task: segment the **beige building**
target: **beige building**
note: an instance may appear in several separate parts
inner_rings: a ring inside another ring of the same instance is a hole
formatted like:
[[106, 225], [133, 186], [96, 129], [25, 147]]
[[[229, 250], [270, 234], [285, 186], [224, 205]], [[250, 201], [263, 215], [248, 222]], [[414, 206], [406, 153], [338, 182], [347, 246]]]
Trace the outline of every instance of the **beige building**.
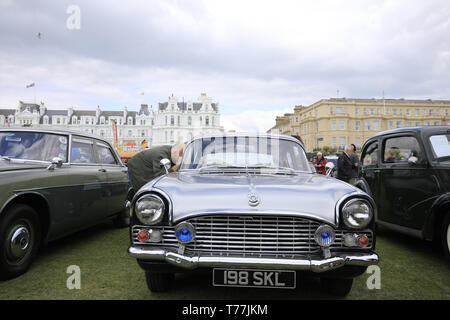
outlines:
[[390, 129], [405, 127], [435, 125], [450, 125], [450, 100], [417, 100], [395, 99], [363, 99], [337, 98], [335, 99], [322, 99], [309, 106], [295, 106], [293, 114], [289, 114], [289, 129], [286, 124], [282, 125], [280, 119], [280, 127], [274, 126], [270, 132], [283, 129], [276, 133], [295, 134], [301, 136], [308, 152], [320, 149], [325, 146], [335, 147], [341, 150], [346, 144], [354, 143], [359, 149], [368, 138], [378, 132]]
[[292, 130], [293, 122], [293, 118], [294, 114], [292, 113], [287, 113], [282, 116], [277, 116], [275, 120], [276, 123], [275, 126], [268, 130], [267, 132], [272, 134], [276, 134], [293, 135]]

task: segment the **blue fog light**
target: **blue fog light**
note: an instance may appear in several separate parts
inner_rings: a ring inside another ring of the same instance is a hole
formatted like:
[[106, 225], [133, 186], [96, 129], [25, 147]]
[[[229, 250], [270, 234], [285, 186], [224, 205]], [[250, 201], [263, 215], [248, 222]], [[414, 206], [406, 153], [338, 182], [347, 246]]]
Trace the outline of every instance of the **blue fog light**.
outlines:
[[334, 242], [335, 238], [335, 234], [334, 229], [330, 226], [326, 225], [322, 225], [318, 227], [318, 228], [315, 232], [315, 240], [317, 244], [323, 247], [328, 247]]
[[190, 223], [186, 222], [181, 223], [175, 227], [175, 234], [179, 242], [184, 243], [188, 243], [194, 240], [195, 236], [195, 230], [194, 226]]
[[188, 242], [192, 240], [192, 235], [189, 230], [186, 229], [182, 229], [178, 231], [177, 234], [178, 239], [183, 242]]

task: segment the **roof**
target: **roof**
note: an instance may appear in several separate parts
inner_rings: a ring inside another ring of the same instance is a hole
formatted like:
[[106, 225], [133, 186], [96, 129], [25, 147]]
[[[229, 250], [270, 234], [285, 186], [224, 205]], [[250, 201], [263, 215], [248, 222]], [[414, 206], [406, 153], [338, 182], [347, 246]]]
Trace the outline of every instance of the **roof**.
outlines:
[[16, 114], [15, 113], [15, 109], [0, 109], [0, 115], [2, 115], [6, 117], [7, 116]]
[[[187, 108], [188, 103], [186, 102], [177, 102], [178, 109], [183, 110], [183, 111], [188, 109]], [[163, 110], [167, 109], [168, 105], [168, 102], [163, 102], [165, 103], [160, 103], [158, 104], [158, 108], [159, 110]], [[192, 103], [193, 109], [193, 111], [197, 111], [201, 109], [202, 105], [202, 103]], [[214, 111], [216, 111], [218, 110], [217, 105], [216, 103], [211, 103], [211, 105]]]
[[437, 132], [444, 130], [446, 130], [450, 131], [450, 126], [422, 126], [418, 127], [408, 127], [398, 128], [387, 130], [377, 133], [370, 138], [368, 139], [370, 139], [381, 136], [391, 134], [410, 132], [418, 132], [427, 134]]
[[78, 131], [70, 130], [62, 130], [42, 129], [20, 129], [13, 128], [9, 129], [0, 129], [0, 132], [32, 132], [45, 133], [60, 134], [69, 135], [67, 134], [74, 135], [82, 136], [86, 137], [93, 138], [107, 142], [109, 141], [104, 138], [96, 135], [95, 135]]

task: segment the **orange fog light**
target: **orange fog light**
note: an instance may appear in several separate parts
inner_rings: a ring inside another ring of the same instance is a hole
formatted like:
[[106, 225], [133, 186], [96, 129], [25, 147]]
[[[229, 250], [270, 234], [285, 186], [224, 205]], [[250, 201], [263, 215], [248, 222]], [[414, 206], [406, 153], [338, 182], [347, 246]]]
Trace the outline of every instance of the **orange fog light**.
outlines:
[[141, 242], [146, 242], [149, 238], [149, 234], [147, 230], [143, 229], [144, 230], [140, 230], [137, 236], [138, 240]]
[[357, 238], [358, 244], [360, 247], [364, 247], [368, 246], [369, 242], [369, 240], [367, 236], [366, 235], [362, 235]]

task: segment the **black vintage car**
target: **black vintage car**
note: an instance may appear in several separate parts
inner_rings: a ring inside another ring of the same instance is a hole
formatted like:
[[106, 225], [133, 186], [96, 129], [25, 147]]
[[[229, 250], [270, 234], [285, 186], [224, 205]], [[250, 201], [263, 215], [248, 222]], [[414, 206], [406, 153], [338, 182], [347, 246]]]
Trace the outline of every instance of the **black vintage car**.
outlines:
[[442, 241], [445, 255], [449, 258], [450, 236], [450, 126], [430, 126], [422, 127], [401, 128], [382, 132], [368, 139], [362, 148], [361, 161], [362, 169], [357, 186], [371, 195], [375, 200], [378, 210], [377, 224], [384, 227], [427, 240], [437, 239]]

